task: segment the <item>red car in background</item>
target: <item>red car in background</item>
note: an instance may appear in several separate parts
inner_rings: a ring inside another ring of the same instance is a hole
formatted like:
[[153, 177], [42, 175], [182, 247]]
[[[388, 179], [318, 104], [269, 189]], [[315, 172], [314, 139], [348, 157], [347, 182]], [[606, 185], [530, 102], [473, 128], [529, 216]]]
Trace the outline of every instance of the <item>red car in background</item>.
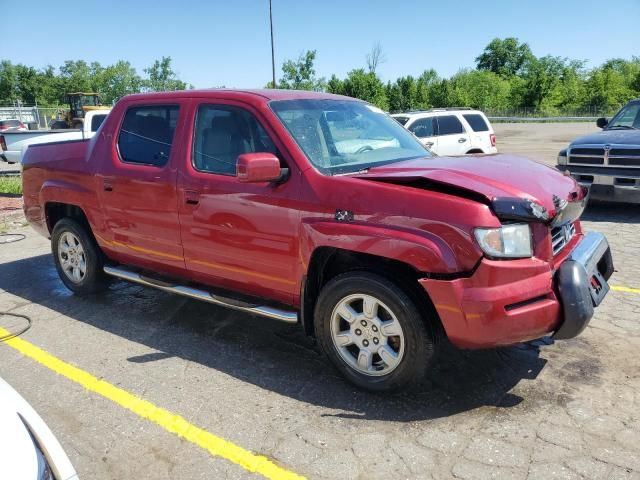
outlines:
[[579, 218], [587, 201], [585, 189], [553, 168], [510, 155], [451, 158], [433, 156], [415, 137], [384, 112], [365, 102], [330, 94], [274, 90], [235, 91], [214, 89], [134, 95], [121, 99], [92, 139], [30, 146], [23, 161], [24, 206], [27, 219], [37, 231], [51, 238], [55, 263], [64, 285], [79, 295], [101, 291], [115, 277], [273, 319], [302, 324], [307, 333], [314, 336], [336, 367], [354, 384], [375, 391], [400, 389], [420, 379], [434, 360], [438, 339], [445, 338], [460, 348], [481, 348], [518, 343], [551, 334], [557, 339], [576, 337], [586, 326], [606, 294], [613, 264], [607, 240], [597, 232], [583, 233]]
[[0, 120], [0, 132], [19, 131], [26, 131], [29, 129], [19, 120], [11, 119], [13, 120]]

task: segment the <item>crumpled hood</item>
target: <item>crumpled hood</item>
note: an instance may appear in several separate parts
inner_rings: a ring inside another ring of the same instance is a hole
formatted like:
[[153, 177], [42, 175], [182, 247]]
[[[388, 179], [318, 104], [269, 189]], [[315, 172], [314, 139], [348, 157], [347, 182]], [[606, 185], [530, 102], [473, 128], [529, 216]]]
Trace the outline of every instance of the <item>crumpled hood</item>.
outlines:
[[565, 202], [575, 202], [584, 199], [583, 189], [570, 177], [564, 175], [554, 168], [533, 161], [523, 157], [503, 154], [477, 156], [420, 158], [372, 168], [366, 172], [355, 176], [359, 178], [402, 184], [417, 180], [424, 179], [442, 186], [448, 186], [482, 196], [490, 203], [498, 199], [515, 198], [530, 200], [544, 207], [552, 218]]
[[640, 145], [640, 130], [602, 130], [604, 131], [597, 132], [580, 137], [579, 137], [572, 142], [570, 146], [575, 147], [582, 145], [590, 144], [603, 145], [607, 144], [626, 145]]

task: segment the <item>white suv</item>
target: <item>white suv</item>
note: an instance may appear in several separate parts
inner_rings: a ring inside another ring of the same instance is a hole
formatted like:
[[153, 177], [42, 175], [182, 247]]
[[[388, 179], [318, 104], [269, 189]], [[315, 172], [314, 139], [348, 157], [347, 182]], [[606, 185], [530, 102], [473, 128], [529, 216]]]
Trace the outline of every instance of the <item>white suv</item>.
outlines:
[[410, 131], [426, 146], [435, 153], [442, 156], [451, 156], [478, 153], [497, 153], [496, 140], [493, 128], [483, 112], [467, 108], [435, 108], [423, 111], [415, 111], [404, 113], [395, 114], [391, 116]]

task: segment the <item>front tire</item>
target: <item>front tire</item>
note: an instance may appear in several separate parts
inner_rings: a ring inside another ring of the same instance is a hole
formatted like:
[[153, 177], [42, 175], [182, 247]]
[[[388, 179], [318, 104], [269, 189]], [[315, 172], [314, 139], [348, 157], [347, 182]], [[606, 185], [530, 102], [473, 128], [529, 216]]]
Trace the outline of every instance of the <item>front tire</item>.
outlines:
[[332, 362], [347, 379], [359, 387], [376, 392], [399, 390], [416, 383], [423, 378], [434, 357], [435, 345], [416, 304], [409, 295], [395, 284], [380, 276], [369, 272], [350, 272], [335, 277], [322, 289], [315, 308], [315, 324], [316, 336], [322, 349]]
[[69, 218], [64, 218], [56, 223], [52, 235], [52, 251], [56, 268], [62, 281], [68, 289], [78, 295], [85, 295], [99, 292], [106, 289], [109, 283], [107, 275], [103, 272], [104, 262], [103, 255], [88, 229], [76, 220]]

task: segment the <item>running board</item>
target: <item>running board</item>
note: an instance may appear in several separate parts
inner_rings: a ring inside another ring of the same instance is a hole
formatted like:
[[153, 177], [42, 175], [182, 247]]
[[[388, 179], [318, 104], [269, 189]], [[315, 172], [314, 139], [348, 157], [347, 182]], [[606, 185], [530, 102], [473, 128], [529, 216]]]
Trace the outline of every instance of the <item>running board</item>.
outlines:
[[298, 316], [296, 312], [279, 309], [267, 306], [254, 305], [227, 298], [202, 290], [187, 286], [168, 283], [164, 281], [156, 280], [122, 268], [105, 266], [103, 271], [107, 274], [121, 279], [140, 284], [161, 290], [221, 306], [281, 321], [289, 323], [298, 323]]

